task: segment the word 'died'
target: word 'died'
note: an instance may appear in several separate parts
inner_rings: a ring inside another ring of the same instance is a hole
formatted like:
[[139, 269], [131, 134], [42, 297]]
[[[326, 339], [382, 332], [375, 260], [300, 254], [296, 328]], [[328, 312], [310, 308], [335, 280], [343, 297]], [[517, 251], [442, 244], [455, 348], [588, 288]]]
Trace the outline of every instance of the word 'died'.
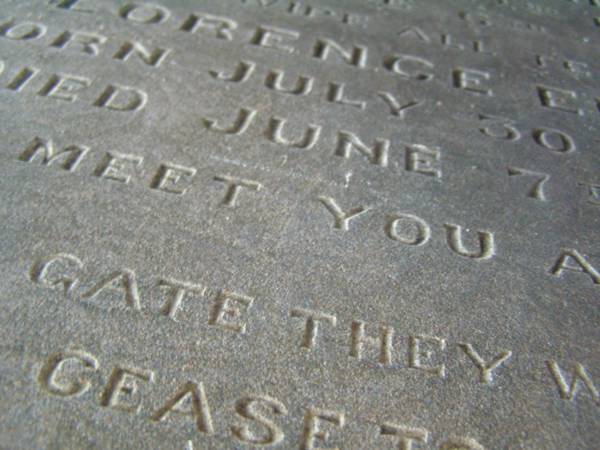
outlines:
[[[45, 74], [41, 69], [31, 66], [11, 70], [6, 70], [7, 79], [2, 85], [8, 91], [18, 93], [31, 92], [42, 98], [57, 100], [64, 103], [85, 102], [93, 106], [111, 111], [124, 112], [135, 112], [144, 108], [148, 99], [147, 93], [140, 89], [115, 83], [106, 84], [96, 87], [98, 81], [86, 76], [63, 73], [53, 73]], [[5, 70], [5, 63], [0, 60], [0, 76]]]

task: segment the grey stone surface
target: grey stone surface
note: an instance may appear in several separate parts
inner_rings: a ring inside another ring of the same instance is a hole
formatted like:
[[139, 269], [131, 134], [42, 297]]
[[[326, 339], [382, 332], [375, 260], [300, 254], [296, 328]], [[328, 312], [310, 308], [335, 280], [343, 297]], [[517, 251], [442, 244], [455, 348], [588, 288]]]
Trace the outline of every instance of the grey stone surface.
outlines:
[[600, 171], [600, 60], [600, 3], [593, 0], [517, 1], [393, 1], [165, 1], [3, 1], [0, 28], [0, 161], [0, 447], [8, 449], [110, 448], [237, 449], [253, 448], [348, 449], [595, 449], [600, 444], [600, 330]]

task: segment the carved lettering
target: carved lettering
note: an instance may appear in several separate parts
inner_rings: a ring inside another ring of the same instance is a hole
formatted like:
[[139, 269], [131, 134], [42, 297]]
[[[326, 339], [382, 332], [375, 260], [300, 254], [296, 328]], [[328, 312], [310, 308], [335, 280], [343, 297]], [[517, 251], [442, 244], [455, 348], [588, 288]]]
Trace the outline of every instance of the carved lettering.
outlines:
[[342, 230], [343, 231], [348, 231], [349, 227], [350, 221], [360, 215], [368, 211], [370, 209], [361, 206], [352, 208], [345, 212], [341, 209], [333, 198], [324, 196], [317, 197], [318, 199], [331, 214], [334, 218], [333, 228]]
[[98, 369], [99, 365], [98, 361], [91, 355], [82, 351], [69, 351], [53, 354], [42, 367], [39, 373], [38, 381], [41, 386], [50, 393], [62, 397], [66, 397], [79, 396], [85, 393], [90, 387], [90, 380], [80, 377], [73, 377], [70, 381], [63, 380], [66, 369], [65, 366], [82, 366], [84, 370], [90, 370], [94, 371]]
[[246, 323], [237, 321], [238, 318], [253, 305], [254, 298], [222, 290], [218, 294], [209, 324], [218, 326], [224, 329], [243, 334], [246, 332]]
[[275, 424], [271, 418], [265, 416], [264, 412], [277, 415], [287, 415], [288, 412], [284, 404], [272, 397], [264, 396], [252, 396], [238, 400], [235, 407], [236, 413], [242, 417], [260, 426], [262, 433], [258, 433], [247, 424], [231, 426], [231, 429], [234, 435], [243, 442], [255, 445], [275, 445], [284, 440], [284, 434], [280, 427]]
[[345, 423], [345, 418], [343, 413], [335, 411], [315, 409], [311, 408], [306, 414], [304, 424], [304, 429], [300, 448], [303, 450], [339, 450], [339, 447], [317, 447], [315, 441], [320, 441], [325, 442], [329, 437], [329, 431], [322, 430], [321, 428], [324, 422], [339, 428], [343, 428]]
[[551, 269], [551, 274], [558, 277], [562, 277], [564, 271], [575, 272], [586, 274], [590, 277], [594, 284], [600, 284], [600, 274], [583, 255], [574, 249], [562, 249], [557, 261]]
[[[139, 386], [138, 381], [150, 382], [154, 382], [154, 373], [149, 370], [131, 367], [127, 368], [116, 367], [112, 372], [105, 390], [102, 394], [100, 402], [101, 406], [114, 408], [123, 411], [135, 414], [138, 414], [141, 408], [141, 396], [137, 395]], [[122, 399], [126, 397], [126, 402]]]
[[83, 263], [80, 259], [73, 255], [65, 253], [58, 253], [47, 258], [43, 258], [35, 263], [30, 272], [30, 278], [34, 283], [38, 283], [49, 288], [62, 288], [65, 294], [72, 290], [79, 281], [79, 272], [83, 267]]
[[[197, 170], [192, 167], [187, 167], [169, 163], [167, 163], [160, 166], [156, 175], [151, 184], [151, 188], [163, 191], [171, 194], [182, 195], [189, 189], [189, 184], [196, 174]], [[180, 182], [186, 185], [179, 187]]]
[[227, 187], [225, 195], [221, 201], [221, 205], [229, 207], [234, 207], [242, 188], [250, 189], [250, 190], [258, 192], [263, 188], [262, 184], [256, 181], [223, 175], [214, 176], [215, 181], [226, 183]]
[[384, 139], [376, 139], [372, 148], [364, 144], [362, 140], [352, 133], [347, 131], [338, 132], [337, 146], [335, 154], [338, 156], [349, 159], [352, 150], [355, 150], [367, 157], [367, 158], [371, 164], [378, 165], [382, 167], [387, 167], [390, 142]]
[[537, 86], [537, 93], [542, 106], [551, 109], [555, 109], [560, 111], [583, 115], [583, 111], [572, 104], [573, 100], [577, 100], [577, 96], [576, 92], [548, 86]]
[[491, 361], [487, 362], [476, 351], [470, 343], [461, 343], [459, 346], [480, 371], [480, 383], [490, 384], [492, 381], [493, 371], [513, 356], [511, 351], [503, 351], [494, 357]]
[[334, 315], [319, 312], [305, 309], [293, 309], [291, 312], [291, 317], [302, 319], [304, 320], [304, 331], [301, 343], [301, 348], [311, 349], [316, 346], [317, 337], [319, 333], [319, 327], [322, 322], [326, 322], [335, 328], [337, 320]]
[[475, 259], [488, 259], [493, 257], [495, 253], [495, 248], [494, 237], [492, 233], [487, 231], [477, 231], [479, 246], [478, 250], [470, 251], [464, 246], [462, 236], [462, 228], [460, 225], [450, 224], [443, 224], [446, 230], [448, 247], [449, 246], [452, 251], [462, 256]]
[[192, 417], [196, 424], [198, 431], [208, 434], [212, 434], [213, 430], [212, 417], [206, 396], [203, 384], [190, 381], [184, 384], [169, 401], [166, 402], [164, 406], [157, 410], [152, 416], [152, 420], [159, 422], [165, 420], [170, 414], [175, 413]]
[[351, 328], [350, 356], [359, 359], [359, 360], [363, 358], [363, 347], [365, 343], [379, 347], [379, 351], [378, 362], [384, 365], [392, 365], [392, 346], [394, 331], [391, 327], [383, 325], [379, 325], [379, 336], [375, 338], [366, 335], [365, 330], [366, 323], [360, 321], [353, 321]]
[[412, 368], [421, 370], [438, 376], [441, 378], [445, 378], [446, 372], [445, 365], [441, 364], [434, 366], [426, 364], [433, 358], [434, 350], [423, 349], [423, 346], [432, 346], [440, 351], [444, 351], [446, 347], [446, 343], [445, 340], [437, 337], [425, 336], [409, 336], [409, 367]]
[[121, 294], [122, 299], [127, 306], [137, 310], [141, 310], [140, 298], [135, 274], [132, 270], [124, 269], [125, 270], [113, 272], [108, 275], [82, 295], [82, 299], [94, 299], [102, 292], [107, 290]]
[[53, 142], [50, 140], [45, 140], [36, 136], [19, 157], [19, 160], [26, 162], [31, 162], [37, 159], [41, 158], [41, 164], [48, 166], [55, 162], [63, 161], [60, 165], [64, 170], [70, 171], [74, 171], [83, 157], [84, 157], [90, 148], [76, 145], [70, 145], [55, 153]]

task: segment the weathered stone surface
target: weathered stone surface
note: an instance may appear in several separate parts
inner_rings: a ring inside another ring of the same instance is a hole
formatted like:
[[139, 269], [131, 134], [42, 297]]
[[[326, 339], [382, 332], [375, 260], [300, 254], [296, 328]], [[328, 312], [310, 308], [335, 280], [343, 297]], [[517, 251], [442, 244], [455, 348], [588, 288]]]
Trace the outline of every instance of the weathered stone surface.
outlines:
[[597, 448], [600, 437], [600, 296], [600, 157], [599, 2], [593, 0], [529, 1], [340, 1], [228, 0], [140, 2], [75, 0], [3, 1], [0, 28], [0, 116], [1, 120], [0, 209], [0, 448], [129, 448], [224, 449], [237, 448], [364, 449]]

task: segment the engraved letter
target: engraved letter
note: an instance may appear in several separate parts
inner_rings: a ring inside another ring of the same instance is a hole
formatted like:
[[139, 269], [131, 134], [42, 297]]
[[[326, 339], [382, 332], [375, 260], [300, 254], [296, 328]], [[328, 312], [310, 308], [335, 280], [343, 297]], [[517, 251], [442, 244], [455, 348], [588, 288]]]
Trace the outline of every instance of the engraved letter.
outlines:
[[98, 46], [104, 44], [107, 39], [105, 36], [84, 32], [76, 31], [65, 31], [56, 38], [50, 45], [63, 50], [71, 42], [81, 44], [81, 51], [86, 54], [93, 56], [99, 55], [99, 50]]
[[84, 4], [87, 3], [87, 0], [56, 0], [56, 7], [68, 10], [79, 12], [93, 13], [94, 11], [90, 9], [81, 8], [80, 3]]
[[[570, 60], [565, 60], [563, 63], [563, 67], [570, 72], [574, 73], [578, 76], [584, 76], [588, 77], [591, 76], [591, 72], [589, 70], [589, 65], [585, 62]], [[600, 6], [598, 4], [595, 6]], [[598, 0], [591, 0], [596, 1]]]
[[304, 332], [301, 345], [302, 348], [311, 349], [315, 347], [319, 329], [320, 322], [324, 321], [335, 327], [337, 319], [332, 315], [315, 311], [303, 309], [293, 309], [291, 312], [291, 317], [304, 319]]
[[245, 132], [256, 114], [256, 110], [250, 110], [242, 107], [239, 111], [237, 116], [233, 123], [229, 128], [218, 125], [216, 119], [208, 118], [202, 118], [204, 125], [208, 130], [225, 134], [241, 135]]
[[11, 20], [6, 23], [0, 25], [0, 36], [8, 38], [12, 40], [26, 40], [35, 39], [42, 36], [46, 33], [46, 28], [42, 23], [27, 22], [15, 23]]
[[38, 381], [42, 387], [52, 394], [63, 397], [78, 396], [86, 392], [90, 386], [89, 380], [79, 378], [68, 383], [58, 381], [59, 373], [64, 365], [72, 365], [75, 361], [87, 369], [97, 370], [99, 366], [98, 362], [94, 356], [82, 351], [67, 351], [52, 355], [40, 370]]
[[538, 86], [537, 89], [538, 95], [542, 106], [548, 108], [583, 115], [583, 111], [576, 107], [569, 104], [569, 100], [577, 100], [577, 92], [565, 90], [558, 88], [543, 86]]
[[145, 92], [135, 88], [117, 85], [108, 85], [98, 98], [94, 103], [94, 106], [101, 107], [116, 111], [121, 111], [132, 112], [140, 110], [144, 107], [147, 102], [148, 97]]
[[[403, 30], [395, 34], [399, 37], [403, 38], [406, 36], [415, 38], [421, 41], [426, 43], [430, 43], [430, 39], [428, 35], [424, 31], [417, 27], [412, 27]], [[389, 0], [387, 3], [391, 3]]]
[[285, 40], [292, 41], [296, 41], [300, 35], [297, 31], [271, 27], [261, 26], [257, 28], [256, 32], [250, 41], [251, 44], [268, 48], [276, 49], [290, 53], [294, 52], [294, 48], [290, 45], [284, 44]]
[[265, 78], [265, 86], [278, 92], [295, 95], [308, 95], [312, 90], [314, 78], [310, 77], [299, 76], [296, 81], [293, 87], [287, 88], [282, 86], [282, 82], [284, 75], [284, 71], [270, 71]]
[[319, 138], [321, 127], [316, 125], [309, 125], [307, 129], [304, 130], [303, 136], [295, 141], [292, 141], [282, 136], [282, 130], [287, 120], [277, 117], [271, 117], [267, 130], [267, 136], [270, 141], [279, 144], [300, 149], [310, 149], [315, 145]]
[[380, 430], [381, 435], [388, 436], [392, 436], [398, 439], [398, 450], [413, 450], [413, 442], [417, 441], [421, 443], [426, 443], [428, 440], [428, 431], [421, 428], [415, 428], [398, 425], [387, 422], [381, 425]]
[[459, 42], [456, 42], [452, 36], [453, 35], [447, 34], [441, 34], [441, 44], [446, 48], [448, 48], [458, 50], [464, 50], [465, 46]]
[[237, 23], [234, 21], [225, 17], [209, 15], [210, 14], [203, 14], [199, 15], [190, 15], [184, 22], [181, 27], [181, 30], [186, 31], [194, 34], [198, 29], [205, 30], [214, 35], [216, 39], [232, 40], [233, 36], [231, 32], [237, 28]]
[[39, 91], [39, 95], [71, 102], [75, 101], [77, 97], [76, 93], [90, 86], [91, 80], [87, 78], [63, 74], [53, 74], [44, 87]]
[[418, 144], [414, 144], [406, 147], [405, 152], [405, 170], [437, 178], [441, 178], [441, 170], [434, 167], [432, 167], [432, 163], [439, 161], [440, 157], [440, 151]]
[[339, 447], [315, 447], [315, 440], [326, 441], [329, 437], [329, 432], [321, 429], [321, 422], [327, 422], [334, 425], [339, 428], [343, 428], [345, 421], [344, 414], [340, 412], [327, 410], [323, 410], [311, 408], [306, 414], [304, 422], [304, 428], [300, 450], [339, 450]]
[[218, 71], [210, 70], [209, 73], [213, 78], [221, 81], [236, 82], [244, 82], [249, 79], [255, 68], [256, 64], [252, 62], [244, 61], [240, 61], [233, 71], [229, 74], [223, 71]]
[[235, 207], [237, 199], [242, 187], [258, 192], [262, 189], [262, 184], [256, 181], [223, 175], [218, 175], [214, 177], [215, 181], [223, 182], [227, 184], [227, 188], [226, 193], [220, 204], [229, 207]]
[[349, 224], [352, 219], [368, 211], [370, 209], [361, 206], [352, 208], [346, 212], [342, 211], [333, 198], [324, 196], [321, 196], [317, 198], [333, 216], [334, 220], [333, 228], [345, 231], [349, 231]]
[[246, 311], [251, 308], [254, 299], [246, 296], [222, 290], [217, 296], [211, 318], [209, 322], [212, 325], [220, 326], [221, 328], [243, 334], [246, 332], [246, 323], [235, 321], [242, 314], [242, 310]]
[[119, 14], [122, 18], [130, 21], [145, 24], [157, 24], [163, 22], [169, 18], [170, 12], [166, 9], [160, 6], [151, 4], [142, 4], [140, 5], [131, 3], [126, 5], [120, 9]]
[[162, 279], [158, 282], [160, 287], [169, 289], [168, 290], [167, 298], [160, 312], [164, 315], [175, 321], [176, 321], [176, 315], [186, 294], [189, 292], [193, 292], [203, 296], [207, 289], [203, 286], [186, 282], [179, 281], [174, 279]]
[[548, 368], [558, 388], [561, 398], [571, 401], [575, 401], [579, 386], [580, 379], [591, 395], [596, 404], [600, 405], [600, 395], [591, 378], [582, 364], [575, 362], [574, 367], [572, 371], [570, 384], [566, 378], [560, 367], [556, 361], [550, 360], [547, 363]]
[[587, 186], [588, 203], [596, 206], [600, 206], [600, 185], [598, 184], [586, 182], [577, 182], [581, 186]]
[[423, 359], [428, 360], [432, 358], [433, 351], [429, 350], [424, 350], [421, 348], [422, 344], [428, 344], [436, 346], [440, 351], [444, 351], [446, 347], [446, 343], [444, 339], [426, 336], [409, 336], [409, 367], [422, 370], [445, 379], [445, 365], [441, 364], [436, 366], [424, 365]]
[[452, 437], [444, 442], [441, 446], [439, 450], [484, 450], [484, 447], [472, 438], [464, 437]]
[[140, 58], [145, 64], [154, 67], [158, 67], [162, 62], [170, 51], [169, 49], [155, 48], [150, 51], [140, 43], [136, 41], [128, 41], [121, 46], [115, 54], [113, 58], [119, 60], [124, 61], [128, 60], [131, 55], [134, 54]]
[[374, 147], [369, 147], [362, 142], [355, 134], [345, 131], [338, 131], [338, 137], [337, 146], [335, 154], [344, 158], [350, 158], [350, 153], [352, 149], [354, 149], [366, 156], [370, 163], [383, 167], [387, 167], [388, 163], [388, 156], [390, 141], [383, 139], [376, 139]]
[[536, 143], [543, 147], [560, 154], [566, 154], [575, 151], [576, 147], [573, 139], [567, 134], [559, 130], [547, 128], [538, 128], [533, 130], [533, 137]]
[[460, 68], [454, 70], [452, 73], [454, 87], [478, 94], [482, 94], [492, 96], [493, 94], [492, 89], [486, 89], [481, 86], [483, 80], [490, 80], [490, 73], [473, 69]]
[[467, 250], [464, 245], [462, 239], [462, 228], [460, 225], [450, 224], [444, 224], [447, 233], [447, 243], [451, 250], [462, 256], [477, 259], [490, 259], [495, 253], [494, 235], [490, 232], [484, 231], [477, 231], [479, 243], [479, 249], [474, 251]]
[[115, 152], [107, 152], [103, 162], [96, 168], [95, 173], [96, 176], [128, 184], [132, 176], [127, 171], [127, 166], [137, 169], [141, 165], [143, 158], [139, 156], [128, 154], [123, 154]]
[[[386, 233], [389, 238], [411, 246], [419, 246], [425, 244], [430, 238], [431, 234], [431, 230], [428, 224], [422, 219], [417, 216], [410, 214], [398, 214], [390, 216], [389, 221], [386, 227]], [[411, 235], [401, 234], [398, 231], [398, 224], [403, 222], [408, 222], [412, 223], [414, 231]]]
[[[196, 173], [196, 169], [192, 167], [187, 167], [175, 164], [165, 163], [160, 166], [156, 175], [151, 184], [151, 188], [178, 195], [183, 195], [187, 190], [191, 181]], [[182, 187], [175, 186], [181, 181], [187, 184]]]
[[[34, 264], [30, 272], [30, 277], [31, 281], [41, 284], [46, 287], [51, 288], [57, 288], [62, 285], [62, 289], [66, 295], [76, 284], [79, 281], [76, 273], [80, 271], [83, 266], [82, 260], [72, 255], [64, 253], [60, 253], [47, 258], [42, 259]], [[56, 272], [53, 269], [56, 264], [61, 269], [56, 271], [59, 275], [55, 277], [48, 274]], [[63, 272], [69, 267], [71, 267], [70, 271], [76, 272], [72, 276]]]
[[[5, 87], [16, 92], [20, 92], [25, 85], [41, 71], [36, 68], [25, 67], [17, 73], [13, 79]], [[4, 63], [1, 64], [0, 69], [4, 70]]]
[[486, 362], [469, 343], [460, 343], [459, 346], [466, 354], [480, 371], [480, 383], [490, 384], [492, 382], [493, 372], [495, 369], [506, 361], [511, 357], [512, 353], [511, 351], [503, 351], [492, 359], [490, 362]]
[[367, 48], [362, 46], [354, 46], [350, 49], [345, 49], [336, 42], [330, 39], [321, 39], [317, 39], [314, 49], [313, 56], [326, 61], [332, 49], [338, 57], [338, 61], [340, 59], [348, 64], [360, 67], [365, 67], [367, 59]]
[[234, 435], [243, 442], [255, 445], [276, 445], [284, 439], [284, 434], [280, 427], [275, 424], [270, 418], [266, 417], [263, 411], [279, 415], [287, 415], [287, 410], [284, 404], [272, 397], [266, 396], [251, 396], [237, 400], [235, 410], [241, 417], [253, 421], [262, 426], [264, 430], [261, 434], [252, 430], [248, 424], [238, 425], [231, 426], [231, 429]]
[[345, 89], [345, 84], [328, 83], [327, 99], [329, 102], [356, 107], [362, 110], [366, 108], [366, 102], [361, 100], [353, 100], [346, 97], [344, 93]]
[[379, 326], [379, 336], [375, 338], [367, 336], [365, 332], [365, 323], [361, 321], [353, 321], [351, 327], [350, 356], [361, 360], [363, 355], [363, 344], [366, 343], [379, 347], [379, 353], [378, 362], [385, 365], [390, 365], [392, 362], [392, 346], [394, 330], [390, 327], [382, 325]]
[[407, 63], [407, 65], [412, 65], [416, 63], [427, 68], [434, 68], [434, 64], [420, 57], [408, 55], [397, 55], [386, 60], [384, 64], [385, 68], [405, 78], [416, 79], [416, 80], [427, 81], [432, 79], [434, 75], [428, 72], [414, 71], [409, 72], [400, 67], [402, 63]]
[[63, 160], [61, 167], [65, 170], [70, 171], [74, 171], [81, 160], [90, 148], [75, 145], [71, 145], [58, 152], [55, 153], [53, 144], [51, 140], [44, 140], [36, 136], [30, 144], [19, 157], [19, 161], [30, 162], [34, 160], [40, 155], [42, 164], [47, 166], [58, 160]]
[[[141, 396], [137, 395], [138, 387], [137, 379], [147, 382], [154, 382], [154, 374], [152, 371], [138, 368], [125, 368], [115, 367], [111, 375], [105, 390], [101, 396], [100, 405], [106, 407], [110, 407], [134, 414], [138, 414], [141, 408]], [[126, 396], [129, 400], [127, 403], [122, 401], [122, 396]]]
[[[205, 394], [203, 383], [190, 382], [185, 383], [177, 392], [174, 397], [152, 415], [152, 420], [157, 421], [162, 421], [172, 412], [194, 417], [198, 431], [209, 434], [213, 433], [213, 428], [212, 419], [209, 406]], [[184, 405], [189, 402], [189, 407], [183, 409]]]
[[[557, 277], [561, 277], [564, 270], [575, 272], [579, 272], [586, 273], [592, 280], [594, 284], [600, 284], [600, 274], [576, 249], [562, 249], [558, 259], [550, 272]], [[571, 259], [577, 265], [570, 264]]]
[[134, 272], [125, 268], [124, 270], [111, 273], [99, 282], [88, 291], [82, 295], [82, 299], [93, 299], [101, 292], [106, 289], [118, 292], [122, 294], [122, 298], [125, 302], [127, 306], [139, 310], [141, 309], [140, 300], [136, 278]]
[[423, 105], [424, 101], [412, 100], [402, 106], [397, 99], [390, 93], [386, 92], [378, 92], [378, 96], [387, 104], [390, 109], [390, 114], [404, 120], [405, 116], [405, 112], [410, 109]]

